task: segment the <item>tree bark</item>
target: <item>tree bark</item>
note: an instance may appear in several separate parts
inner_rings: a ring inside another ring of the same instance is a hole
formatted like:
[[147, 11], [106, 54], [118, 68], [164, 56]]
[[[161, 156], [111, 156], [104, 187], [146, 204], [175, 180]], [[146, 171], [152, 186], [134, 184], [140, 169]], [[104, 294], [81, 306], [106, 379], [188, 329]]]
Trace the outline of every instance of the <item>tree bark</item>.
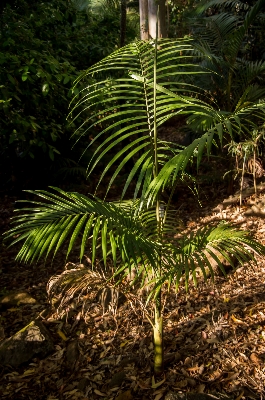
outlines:
[[140, 0], [139, 3], [140, 24], [140, 39], [143, 40], [147, 40], [149, 39], [148, 26], [148, 0]]
[[160, 0], [158, 1], [159, 7], [159, 11], [158, 30], [158, 37], [162, 38], [166, 38], [168, 36], [167, 25], [167, 13], [166, 4], [165, 0]]
[[166, 9], [165, 0], [148, 0], [148, 20], [149, 38], [156, 38], [156, 26], [157, 12], [157, 8], [159, 5], [158, 26], [158, 38], [163, 38], [167, 37], [166, 18]]
[[126, 29], [126, 15], [127, 17], [126, 8], [126, 0], [121, 0], [121, 9], [120, 26], [120, 47], [122, 47], [125, 45]]

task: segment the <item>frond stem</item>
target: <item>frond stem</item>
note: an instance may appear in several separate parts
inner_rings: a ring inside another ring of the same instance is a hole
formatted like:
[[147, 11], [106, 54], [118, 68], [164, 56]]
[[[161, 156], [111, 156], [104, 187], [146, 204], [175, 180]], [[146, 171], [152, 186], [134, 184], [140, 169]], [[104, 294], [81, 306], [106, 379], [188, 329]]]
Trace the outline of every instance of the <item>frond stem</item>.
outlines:
[[140, 63], [141, 69], [141, 73], [143, 77], [143, 87], [145, 99], [146, 108], [147, 118], [148, 127], [150, 138], [151, 150], [153, 155], [153, 159], [155, 158], [154, 151], [154, 149], [152, 145], [152, 134], [151, 123], [151, 119], [148, 101], [147, 88], [145, 73], [144, 66], [143, 68], [144, 62], [143, 58], [142, 60], [141, 52], [139, 50], [138, 52]]
[[178, 183], [177, 180], [176, 180], [171, 190], [169, 198], [167, 202], [167, 205], [164, 213], [163, 220], [163, 225], [164, 225], [166, 221], [167, 215], [172, 199], [173, 195]]
[[[154, 311], [154, 326], [153, 330], [154, 338], [154, 371], [155, 375], [159, 376], [163, 373], [164, 367], [164, 354], [163, 331], [163, 318], [162, 301], [161, 284], [157, 289], [155, 298]], [[157, 52], [158, 48], [157, 44], [158, 40], [158, 27], [159, 9], [159, 5], [157, 6], [156, 29], [155, 47], [154, 62], [154, 79], [153, 100], [154, 104], [153, 115], [154, 120], [153, 123], [153, 132], [154, 154], [154, 164], [153, 173], [154, 179], [158, 176], [158, 159], [157, 136], [156, 106], [157, 67]], [[158, 193], [156, 197], [156, 208], [157, 230], [157, 236], [159, 241], [162, 242], [163, 230], [163, 211], [160, 202], [160, 193]], [[161, 279], [162, 269], [161, 263], [162, 259], [161, 250], [158, 255], [157, 264], [157, 273], [155, 270], [154, 273], [159, 281]]]

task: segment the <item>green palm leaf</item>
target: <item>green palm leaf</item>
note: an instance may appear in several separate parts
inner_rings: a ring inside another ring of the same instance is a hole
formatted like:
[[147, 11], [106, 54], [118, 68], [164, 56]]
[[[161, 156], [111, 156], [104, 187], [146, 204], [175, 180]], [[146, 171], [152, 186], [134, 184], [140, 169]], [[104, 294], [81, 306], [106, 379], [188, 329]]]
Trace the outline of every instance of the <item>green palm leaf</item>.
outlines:
[[[259, 100], [265, 90], [248, 86], [244, 94], [237, 99], [234, 112], [221, 111], [205, 97], [203, 101], [202, 93], [196, 86], [184, 81], [186, 75], [195, 79], [208, 74], [190, 61], [195, 53], [191, 40], [160, 40], [157, 52], [156, 85], [156, 113], [154, 118], [154, 78], [153, 74], [155, 46], [153, 42], [135, 42], [120, 49], [86, 71], [80, 79], [93, 75], [101, 77], [96, 83], [88, 86], [74, 107], [72, 113], [78, 116], [83, 112], [97, 110], [83, 122], [84, 135], [90, 129], [100, 123], [106, 126], [90, 143], [89, 147], [99, 142], [88, 166], [88, 174], [92, 173], [99, 164], [104, 162], [106, 155], [116, 149], [116, 155], [106, 164], [98, 182], [98, 186], [107, 174], [115, 167], [106, 189], [106, 194], [119, 174], [133, 158], [138, 158], [126, 179], [122, 194], [122, 199], [132, 181], [136, 181], [134, 197], [149, 196], [149, 205], [154, 203], [161, 188], [174, 184], [176, 178], [185, 168], [191, 156], [197, 156], [198, 166], [206, 147], [209, 155], [214, 136], [218, 134], [221, 143], [224, 135], [232, 137], [241, 133], [247, 133], [256, 126], [257, 119], [264, 119], [263, 103]], [[158, 141], [157, 155], [160, 170], [158, 176], [152, 184], [152, 167], [154, 163], [154, 119], [158, 127], [174, 115], [186, 114], [189, 128], [207, 132], [185, 149], [173, 151], [175, 144]], [[263, 63], [249, 67], [248, 77], [254, 79], [263, 69]], [[109, 73], [120, 74], [121, 69], [127, 73], [124, 77], [105, 79]], [[100, 122], [95, 121], [98, 117]]]
[[[260, 22], [261, 12], [265, 5], [264, 0], [258, 0], [252, 8], [250, 5], [244, 5], [242, 2], [226, 1], [219, 2], [215, 1], [205, 2], [199, 6], [195, 17], [192, 21], [194, 27], [194, 34], [196, 42], [195, 47], [195, 55], [201, 60], [200, 64], [211, 72], [210, 79], [201, 75], [197, 81], [197, 85], [210, 92], [221, 109], [238, 111], [241, 106], [257, 105], [260, 101], [264, 103], [264, 69], [263, 62], [254, 62], [249, 60], [247, 43], [251, 34], [250, 29], [254, 29], [252, 24], [257, 24], [262, 28], [262, 22]], [[201, 122], [200, 119], [194, 119], [194, 123], [191, 128], [197, 127], [197, 131], [204, 132], [209, 126], [210, 121], [206, 124]], [[248, 118], [257, 125], [261, 124], [259, 120], [260, 116], [252, 115], [250, 112], [242, 123], [242, 127], [248, 126]], [[209, 7], [214, 7], [218, 12], [211, 16], [197, 17]], [[245, 101], [246, 96], [250, 102]]]
[[205, 12], [208, 8], [213, 7], [224, 9], [235, 9], [239, 10], [244, 9], [242, 10], [247, 10], [250, 8], [249, 4], [236, 0], [211, 0], [209, 1], [203, 1], [198, 7], [196, 11], [199, 14]]
[[[5, 234], [6, 238], [15, 238], [11, 244], [23, 241], [22, 247], [17, 256], [18, 261], [32, 262], [44, 254], [48, 256], [51, 252], [55, 255], [65, 242], [68, 242], [67, 257], [72, 250], [77, 240], [81, 240], [80, 257], [82, 257], [85, 251], [90, 251], [92, 255], [92, 263], [95, 264], [98, 248], [102, 248], [99, 255], [107, 266], [107, 258], [110, 257], [117, 268], [114, 275], [127, 274], [132, 268], [136, 268], [136, 279], [142, 279], [146, 276], [153, 287], [151, 294], [155, 296], [157, 289], [166, 282], [173, 283], [177, 286], [184, 275], [186, 287], [191, 273], [196, 285], [196, 269], [200, 268], [206, 278], [205, 267], [213, 274], [210, 257], [215, 260], [220, 269], [225, 273], [222, 263], [222, 259], [233, 265], [233, 258], [242, 264], [248, 260], [254, 260], [254, 254], [264, 254], [265, 250], [264, 246], [251, 238], [247, 232], [238, 230], [226, 224], [221, 224], [216, 227], [206, 228], [177, 240], [170, 233], [176, 229], [171, 222], [176, 221], [174, 210], [168, 210], [168, 219], [162, 222], [163, 237], [158, 234], [156, 212], [155, 208], [148, 209], [141, 201], [128, 201], [117, 203], [109, 203], [94, 199], [75, 193], [67, 193], [60, 189], [53, 188], [53, 192], [42, 191], [28, 191], [46, 201], [31, 201], [32, 206], [18, 211], [22, 214], [14, 218], [15, 226]], [[150, 279], [150, 272], [154, 279]]]
[[188, 289], [189, 279], [192, 275], [195, 286], [197, 283], [196, 270], [201, 270], [205, 279], [207, 279], [207, 274], [205, 268], [207, 267], [213, 280], [214, 276], [212, 264], [214, 260], [225, 276], [226, 274], [223, 264], [224, 260], [234, 267], [234, 263], [236, 262], [242, 265], [247, 261], [251, 261], [255, 262], [255, 255], [263, 255], [265, 250], [264, 246], [249, 236], [248, 232], [235, 229], [231, 225], [222, 223], [215, 227], [208, 227], [201, 229], [187, 237], [183, 237], [176, 242], [167, 242], [163, 250], [163, 254], [170, 254], [167, 260], [167, 255], [163, 264], [163, 271], [160, 278], [156, 279], [152, 294], [152, 296], [157, 288], [165, 283], [174, 283], [177, 289], [183, 276], [184, 278], [186, 289]]
[[130, 202], [120, 203], [108, 203], [95, 199], [90, 199], [85, 196], [75, 193], [68, 193], [53, 187], [55, 193], [42, 190], [29, 192], [45, 200], [45, 202], [31, 201], [32, 207], [24, 208], [24, 214], [14, 217], [15, 227], [6, 232], [6, 238], [15, 238], [11, 245], [20, 241], [24, 241], [21, 249], [17, 256], [18, 261], [32, 262], [44, 254], [48, 256], [51, 252], [55, 255], [65, 242], [68, 241], [67, 257], [72, 250], [79, 237], [81, 241], [80, 258], [84, 255], [85, 249], [89, 250], [88, 241], [92, 249], [92, 259], [95, 263], [97, 249], [99, 242], [105, 265], [108, 254], [112, 254], [116, 263], [116, 249], [119, 248], [121, 259], [125, 265], [142, 262], [145, 266], [147, 257], [150, 264], [155, 266], [159, 243], [155, 243], [147, 236], [145, 225], [139, 217], [139, 211], [135, 215], [134, 204]]
[[[265, 250], [264, 246], [251, 238], [247, 232], [237, 230], [227, 224], [222, 223], [216, 227], [200, 229], [197, 233], [192, 233], [189, 237], [185, 236], [177, 240], [169, 235], [172, 228], [173, 214], [163, 226], [164, 234], [162, 242], [157, 234], [157, 224], [155, 208], [151, 209], [143, 208], [140, 201], [135, 202], [107, 203], [75, 193], [67, 193], [62, 190], [53, 188], [54, 192], [40, 191], [28, 191], [36, 196], [45, 199], [45, 203], [32, 200], [32, 208], [26, 207], [23, 214], [14, 218], [15, 227], [5, 234], [6, 238], [17, 237], [11, 244], [24, 241], [21, 249], [17, 256], [19, 261], [31, 262], [43, 255], [56, 254], [67, 239], [68, 244], [67, 257], [71, 251], [78, 237], [82, 240], [80, 254], [81, 258], [85, 251], [91, 251], [94, 265], [99, 244], [101, 248], [101, 256], [106, 266], [108, 257], [112, 258], [114, 265], [117, 265], [117, 253], [119, 260], [119, 266], [115, 272], [115, 276], [127, 274], [134, 267], [136, 271], [136, 279], [141, 280], [142, 285], [146, 284], [143, 277], [146, 277], [152, 286], [149, 296], [155, 296], [158, 288], [165, 283], [179, 285], [183, 275], [187, 289], [191, 273], [196, 286], [196, 269], [201, 269], [205, 279], [207, 275], [205, 270], [207, 266], [213, 278], [214, 274], [210, 259], [215, 260], [219, 268], [225, 273], [222, 263], [224, 259], [232, 265], [235, 258], [240, 264], [250, 260], [254, 260], [254, 254], [264, 254]], [[160, 266], [163, 270], [157, 271], [158, 259], [162, 255]]]
[[247, 31], [260, 11], [264, 8], [265, 4], [265, 0], [258, 0], [255, 4], [248, 12], [245, 17], [243, 25], [238, 29], [227, 36], [227, 40], [230, 44], [228, 50], [229, 57], [233, 60], [235, 60], [238, 54], [240, 48], [242, 44], [243, 39], [247, 32]]
[[[90, 144], [91, 147], [95, 142], [102, 141], [96, 149], [88, 167], [89, 175], [105, 157], [107, 153], [118, 147], [116, 154], [105, 167], [100, 179], [99, 184], [114, 165], [118, 165], [110, 180], [107, 192], [122, 169], [135, 156], [139, 157], [127, 179], [123, 191], [123, 197], [133, 179], [137, 178], [135, 196], [137, 196], [140, 189], [147, 188], [150, 182], [150, 170], [154, 160], [154, 101], [153, 96], [154, 86], [153, 67], [155, 47], [152, 42], [135, 42], [119, 50], [89, 69], [80, 79], [86, 78], [87, 76], [101, 74], [103, 79], [89, 86], [83, 91], [83, 95], [73, 108], [72, 113], [79, 117], [81, 112], [96, 109], [96, 113], [86, 119], [82, 127], [84, 134], [99, 123], [94, 120], [99, 117], [100, 124], [106, 125]], [[207, 103], [197, 98], [198, 89], [177, 78], [187, 74], [200, 74], [205, 72], [199, 70], [197, 66], [190, 62], [192, 47], [191, 40], [164, 40], [159, 43], [159, 50], [157, 55], [156, 114], [156, 123], [158, 127], [173, 116], [182, 113], [191, 113], [191, 109], [197, 108], [197, 112], [209, 115], [215, 111]], [[158, 148], [158, 159], [161, 166], [168, 161], [170, 144], [161, 142]], [[127, 76], [109, 80], [104, 77], [110, 71], [115, 74], [115, 70], [119, 74], [121, 69], [127, 72]]]

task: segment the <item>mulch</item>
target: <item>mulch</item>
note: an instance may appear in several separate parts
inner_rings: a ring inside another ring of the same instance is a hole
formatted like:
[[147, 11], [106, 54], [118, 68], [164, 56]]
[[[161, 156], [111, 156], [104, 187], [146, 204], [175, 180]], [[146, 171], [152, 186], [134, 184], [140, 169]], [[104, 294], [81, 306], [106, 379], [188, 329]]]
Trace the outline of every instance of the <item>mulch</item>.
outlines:
[[[0, 393], [2, 399], [53, 400], [60, 399], [89, 399], [128, 400], [163, 399], [168, 392], [224, 393], [237, 400], [264, 398], [265, 366], [265, 267], [263, 259], [258, 259], [256, 264], [245, 265], [228, 273], [227, 278], [217, 275], [214, 283], [209, 279], [206, 283], [200, 277], [198, 288], [194, 288], [191, 282], [188, 294], [182, 286], [176, 294], [173, 289], [168, 293], [164, 293], [165, 349], [165, 374], [159, 378], [154, 377], [152, 371], [153, 353], [152, 330], [147, 317], [150, 309], [145, 310], [144, 293], [133, 292], [116, 307], [111, 302], [105, 306], [96, 297], [97, 287], [67, 300], [62, 308], [58, 308], [52, 296], [48, 299], [46, 286], [51, 276], [63, 274], [66, 264], [68, 270], [84, 268], [79, 262], [77, 253], [72, 255], [67, 265], [63, 251], [51, 262], [28, 265], [16, 263], [15, 256], [18, 248], [8, 248], [2, 241], [0, 259], [1, 281], [0, 296], [15, 291], [26, 291], [38, 301], [37, 305], [23, 305], [2, 311], [0, 319], [0, 340], [9, 337], [35, 318], [39, 318], [52, 334], [56, 351], [44, 359], [35, 358], [29, 363], [18, 368], [2, 367], [0, 379]], [[183, 222], [182, 234], [186, 234], [204, 225], [214, 224], [226, 220], [241, 228], [250, 230], [257, 239], [264, 243], [265, 222], [263, 215], [263, 191], [256, 200], [253, 195], [245, 199], [242, 208], [237, 204], [231, 204], [225, 208], [216, 206], [224, 200], [215, 196], [201, 198], [201, 205], [195, 205], [194, 196], [181, 193], [176, 202], [176, 209]], [[0, 199], [1, 232], [9, 228], [16, 197], [5, 196]]]

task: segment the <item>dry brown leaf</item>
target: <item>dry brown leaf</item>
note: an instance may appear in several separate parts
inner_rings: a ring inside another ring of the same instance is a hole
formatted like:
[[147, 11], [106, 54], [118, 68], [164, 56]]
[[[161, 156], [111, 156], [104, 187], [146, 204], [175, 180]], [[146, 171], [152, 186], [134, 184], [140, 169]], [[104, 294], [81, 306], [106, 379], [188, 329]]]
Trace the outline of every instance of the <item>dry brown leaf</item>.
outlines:
[[205, 331], [201, 331], [201, 336], [203, 340], [207, 340], [208, 336], [206, 332]]
[[256, 353], [253, 353], [250, 355], [250, 359], [254, 364], [259, 365], [262, 363], [261, 359], [259, 357]]
[[243, 398], [244, 392], [243, 390], [235, 400], [241, 400], [242, 396]]
[[189, 377], [190, 376], [188, 372], [185, 370], [187, 369], [181, 368], [181, 372], [184, 376]]
[[208, 375], [209, 378], [205, 381], [203, 382], [213, 382], [219, 379], [220, 379], [221, 375], [222, 377], [222, 372], [218, 370], [216, 370], [212, 372]]
[[227, 320], [229, 318], [229, 314], [227, 311], [223, 316], [223, 318]]
[[67, 341], [68, 339], [64, 333], [60, 330], [57, 330], [57, 334], [63, 339], [61, 340]]
[[210, 344], [219, 343], [219, 339], [215, 336], [213, 336], [209, 339], [206, 339], [206, 342]]
[[195, 387], [197, 383], [195, 379], [191, 378], [188, 378], [187, 381], [188, 381], [188, 385], [192, 387]]
[[231, 381], [236, 379], [240, 373], [238, 372], [228, 372], [227, 377], [222, 379], [222, 381]]
[[36, 373], [36, 369], [29, 369], [25, 371], [24, 370], [23, 376], [26, 376], [31, 375], [35, 373]]
[[200, 393], [204, 393], [205, 388], [205, 384], [199, 384], [197, 388], [197, 392]]
[[241, 320], [236, 318], [234, 314], [232, 314], [231, 317], [232, 321], [237, 324], [240, 325], [248, 325], [243, 321]]
[[233, 314], [241, 311], [241, 307], [237, 307], [239, 306], [236, 307], [231, 310], [232, 315]]
[[137, 382], [141, 389], [150, 389], [150, 384], [144, 382], [140, 380], [137, 381]]
[[116, 398], [116, 400], [132, 400], [133, 398], [133, 396], [130, 390], [127, 390], [127, 391], [120, 393]]
[[204, 371], [205, 367], [203, 363], [199, 368], [198, 373], [200, 375], [202, 375]]
[[98, 391], [100, 390], [94, 389], [94, 393], [102, 397], [106, 397], [107, 395], [108, 394]]
[[153, 392], [153, 396], [157, 395], [158, 394], [166, 392], [165, 391], [165, 389], [160, 389], [162, 388], [158, 389]]
[[156, 394], [155, 398], [153, 399], [155, 400], [159, 400], [163, 397], [164, 393], [164, 391], [160, 391], [160, 393]]
[[186, 357], [184, 361], [184, 365], [186, 366], [190, 365], [192, 361], [191, 357]]
[[174, 386], [178, 388], [183, 388], [187, 386], [188, 384], [188, 383], [187, 379], [186, 379], [179, 381], [175, 382]]
[[191, 372], [195, 372], [201, 369], [200, 368], [199, 366], [194, 366], [192, 367], [186, 368], [187, 371]]
[[165, 379], [165, 375], [164, 377], [161, 381], [157, 382], [155, 382], [155, 378], [156, 377], [152, 376], [152, 388], [155, 389], [160, 386], [164, 383], [166, 378]]
[[77, 394], [75, 393], [79, 390], [77, 389], [73, 389], [73, 390], [65, 392], [64, 391], [64, 395], [68, 395], [66, 396], [70, 395], [73, 396], [75, 394]]

